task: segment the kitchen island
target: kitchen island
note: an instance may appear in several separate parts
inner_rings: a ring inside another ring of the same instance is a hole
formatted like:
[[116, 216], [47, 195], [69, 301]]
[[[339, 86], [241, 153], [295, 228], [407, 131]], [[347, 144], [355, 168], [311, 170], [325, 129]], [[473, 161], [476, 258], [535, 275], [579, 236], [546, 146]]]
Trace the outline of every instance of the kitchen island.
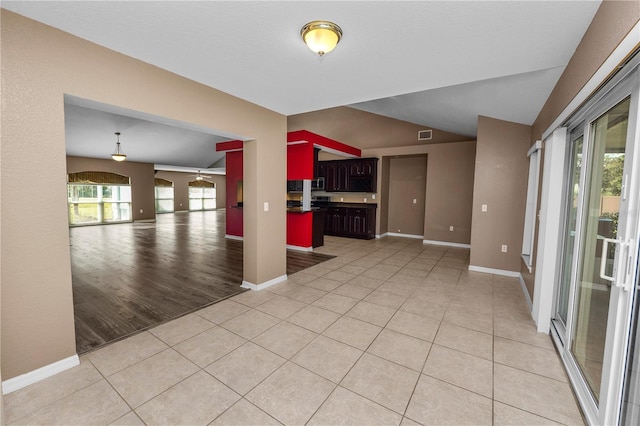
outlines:
[[304, 210], [300, 207], [287, 207], [287, 248], [305, 251], [312, 251], [313, 247], [318, 247], [324, 245], [324, 238], [327, 208], [322, 208], [314, 207], [309, 210]]

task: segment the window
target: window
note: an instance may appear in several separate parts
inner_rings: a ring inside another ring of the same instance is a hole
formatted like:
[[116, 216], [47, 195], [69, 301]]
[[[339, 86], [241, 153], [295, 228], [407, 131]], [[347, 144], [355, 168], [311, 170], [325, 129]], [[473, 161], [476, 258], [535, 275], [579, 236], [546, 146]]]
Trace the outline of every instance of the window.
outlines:
[[132, 220], [131, 211], [131, 188], [127, 185], [73, 184], [68, 184], [69, 225], [81, 225], [107, 223], [128, 222]]
[[132, 221], [131, 206], [131, 189], [129, 177], [107, 172], [79, 172], [68, 174], [68, 200], [69, 224], [73, 226], [95, 224], [126, 222]]
[[529, 171], [526, 208], [522, 243], [522, 257], [530, 271], [533, 264], [532, 254], [533, 254], [534, 237], [536, 229], [537, 207], [539, 179], [541, 141], [537, 141], [530, 149], [528, 153], [529, 161]]
[[174, 212], [174, 191], [173, 182], [159, 178], [155, 178], [155, 209], [156, 213], [167, 213]]
[[211, 182], [199, 181], [189, 182], [189, 211], [208, 210], [212, 210], [216, 209], [216, 191], [215, 184]]

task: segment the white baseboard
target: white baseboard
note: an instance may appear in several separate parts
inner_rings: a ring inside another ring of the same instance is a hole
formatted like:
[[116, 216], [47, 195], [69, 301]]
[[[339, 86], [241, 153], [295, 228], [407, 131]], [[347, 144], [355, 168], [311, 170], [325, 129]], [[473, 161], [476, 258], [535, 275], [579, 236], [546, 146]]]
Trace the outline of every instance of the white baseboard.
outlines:
[[45, 379], [66, 370], [81, 364], [77, 354], [72, 356], [50, 364], [40, 368], [2, 382], [2, 392], [4, 396], [27, 386]]
[[469, 265], [468, 270], [470, 271], [486, 273], [517, 278], [521, 276], [520, 272], [517, 272], [505, 270], [491, 268]]
[[225, 238], [234, 240], [243, 241], [243, 237], [242, 236], [238, 236], [227, 234], [225, 234]]
[[471, 244], [466, 244], [449, 242], [433, 240], [423, 240], [423, 244], [438, 245], [443, 246], [447, 246], [459, 248], [471, 248]]
[[377, 234], [376, 233], [375, 238], [378, 239], [382, 238], [388, 235], [388, 233], [386, 232], [382, 234]]
[[522, 274], [519, 274], [519, 279], [523, 293], [524, 293], [526, 301], [528, 305], [529, 309], [530, 312], [534, 311], [533, 310], [532, 300], [531, 299], [523, 277]]
[[313, 247], [303, 247], [301, 246], [289, 245], [287, 243], [286, 248], [288, 249], [298, 251], [307, 252], [311, 252], [313, 251]]
[[409, 238], [414, 239], [422, 239], [425, 237], [422, 235], [408, 234], [400, 233], [388, 232], [384, 234], [390, 236]]
[[288, 278], [286, 274], [280, 276], [260, 284], [256, 284], [248, 282], [243, 280], [241, 287], [249, 289], [255, 291], [259, 291], [280, 283], [287, 280]]

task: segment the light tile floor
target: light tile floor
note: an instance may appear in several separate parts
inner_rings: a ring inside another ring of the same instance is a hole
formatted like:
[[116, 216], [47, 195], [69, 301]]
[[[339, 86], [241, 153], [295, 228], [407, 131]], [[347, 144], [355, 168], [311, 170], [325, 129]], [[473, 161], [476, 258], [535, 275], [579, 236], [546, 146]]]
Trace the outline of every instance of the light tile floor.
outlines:
[[527, 425], [584, 424], [560, 362], [549, 337], [536, 333], [518, 279], [468, 272], [469, 250], [428, 245], [409, 239], [393, 238], [365, 241], [329, 237], [319, 251], [338, 257], [290, 276], [288, 281], [259, 292], [247, 292], [80, 357], [81, 365], [4, 397], [6, 424], [123, 425], [158, 424], [203, 425], [330, 425], [339, 424], [368, 425]]

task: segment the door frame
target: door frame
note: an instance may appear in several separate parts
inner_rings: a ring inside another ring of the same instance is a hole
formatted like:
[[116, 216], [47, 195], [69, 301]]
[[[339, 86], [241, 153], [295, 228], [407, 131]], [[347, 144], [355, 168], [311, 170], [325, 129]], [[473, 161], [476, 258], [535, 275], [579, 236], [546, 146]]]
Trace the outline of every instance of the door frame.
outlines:
[[[599, 404], [594, 399], [570, 350], [572, 339], [576, 292], [576, 285], [570, 286], [567, 322], [565, 330], [553, 325], [551, 329], [551, 334], [557, 346], [575, 392], [586, 417], [590, 424], [617, 424], [621, 408], [633, 299], [633, 292], [627, 292], [612, 284], [605, 344]], [[631, 96], [626, 144], [629, 150], [625, 158], [626, 189], [626, 197], [620, 201], [626, 205], [627, 216], [619, 223], [619, 235], [623, 235], [626, 240], [634, 240], [627, 253], [621, 253], [625, 260], [620, 265], [626, 264], [626, 274], [635, 278], [638, 255], [636, 248], [639, 236], [640, 222], [638, 211], [640, 204], [638, 197], [640, 185], [640, 127], [638, 122], [640, 118], [638, 107], [640, 94], [640, 55], [636, 55], [626, 66], [605, 85], [575, 114], [563, 123], [569, 130], [566, 143], [576, 127], [584, 126], [583, 164], [590, 164], [591, 123], [627, 96]], [[582, 263], [576, 243], [571, 273], [574, 285], [577, 275], [578, 265]], [[582, 241], [582, 222], [583, 212], [580, 211], [576, 228], [576, 242]], [[559, 282], [562, 262], [555, 261], [556, 278], [555, 283]], [[577, 204], [583, 209], [585, 188], [582, 188]], [[558, 292], [556, 287], [554, 293], [553, 316], [557, 311], [557, 298]], [[581, 182], [585, 182], [585, 176], [590, 170], [583, 166], [581, 170]], [[562, 175], [567, 176], [566, 161]], [[558, 247], [562, 248], [563, 243], [558, 241]], [[617, 275], [617, 282], [622, 278]]]

